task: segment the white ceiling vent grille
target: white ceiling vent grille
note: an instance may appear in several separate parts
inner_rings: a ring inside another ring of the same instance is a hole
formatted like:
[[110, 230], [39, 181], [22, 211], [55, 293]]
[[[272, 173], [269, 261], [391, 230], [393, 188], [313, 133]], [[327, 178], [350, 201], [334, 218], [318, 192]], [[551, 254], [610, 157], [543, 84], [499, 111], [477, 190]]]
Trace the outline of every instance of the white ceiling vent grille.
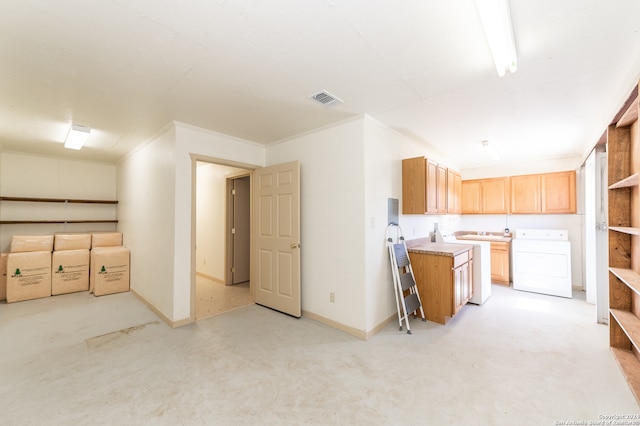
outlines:
[[314, 94], [310, 96], [311, 99], [325, 106], [338, 104], [344, 102], [334, 95], [328, 92], [323, 90]]

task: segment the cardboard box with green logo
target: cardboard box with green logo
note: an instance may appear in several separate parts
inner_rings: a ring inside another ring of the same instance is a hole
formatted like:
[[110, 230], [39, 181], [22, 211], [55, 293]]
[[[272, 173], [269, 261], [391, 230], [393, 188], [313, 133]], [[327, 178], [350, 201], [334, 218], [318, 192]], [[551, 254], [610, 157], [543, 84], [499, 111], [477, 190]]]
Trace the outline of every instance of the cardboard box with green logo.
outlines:
[[11, 303], [21, 301], [51, 296], [51, 265], [52, 255], [50, 251], [39, 251], [37, 252], [29, 252], [9, 253], [7, 257], [7, 280], [6, 297], [7, 303]]
[[91, 250], [90, 283], [90, 292], [97, 296], [129, 291], [129, 280], [130, 250], [124, 247], [96, 247]]
[[0, 253], [0, 301], [6, 300], [6, 289], [7, 269], [7, 265], [8, 253]]
[[52, 295], [56, 295], [82, 291], [87, 291], [89, 288], [89, 277], [90, 251], [87, 249], [74, 250], [54, 251], [52, 257], [52, 278], [51, 289]]

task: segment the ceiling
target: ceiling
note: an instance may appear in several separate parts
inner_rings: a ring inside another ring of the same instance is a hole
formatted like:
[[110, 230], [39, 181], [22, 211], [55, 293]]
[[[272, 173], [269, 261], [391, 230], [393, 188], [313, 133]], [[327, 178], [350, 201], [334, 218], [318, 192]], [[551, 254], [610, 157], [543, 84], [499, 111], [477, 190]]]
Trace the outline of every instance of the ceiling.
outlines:
[[[225, 0], [25, 0], [0, 2], [0, 141], [5, 149], [82, 159], [115, 162], [173, 120], [267, 144], [365, 113], [451, 159], [462, 169], [567, 156], [582, 156], [594, 145], [640, 76], [640, 2], [636, 0], [510, 0], [510, 4], [519, 62], [517, 72], [499, 78], [486, 43], [474, 0], [281, 0], [277, 1]], [[91, 138], [81, 151], [65, 150], [62, 145], [71, 122], [92, 127]], [[325, 89], [345, 101], [337, 106], [322, 106], [310, 100], [309, 95]], [[480, 140], [489, 139], [503, 157], [498, 163], [482, 151]]]

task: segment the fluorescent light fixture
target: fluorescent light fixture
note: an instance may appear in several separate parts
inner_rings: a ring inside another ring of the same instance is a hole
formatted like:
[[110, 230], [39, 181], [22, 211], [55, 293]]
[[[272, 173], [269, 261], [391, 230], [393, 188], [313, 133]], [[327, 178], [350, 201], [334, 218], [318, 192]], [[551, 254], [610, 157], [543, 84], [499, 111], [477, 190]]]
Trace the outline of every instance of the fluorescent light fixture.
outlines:
[[517, 57], [509, 8], [508, 0], [476, 0], [476, 4], [482, 21], [486, 37], [496, 66], [497, 72], [500, 77], [504, 76], [507, 69], [513, 74], [517, 68]]
[[494, 160], [500, 160], [500, 155], [493, 145], [490, 145], [489, 141], [488, 140], [484, 140], [481, 142], [482, 146], [487, 152]]
[[66, 139], [64, 147], [71, 149], [80, 150], [88, 138], [90, 134], [91, 129], [86, 126], [76, 124], [72, 124]]

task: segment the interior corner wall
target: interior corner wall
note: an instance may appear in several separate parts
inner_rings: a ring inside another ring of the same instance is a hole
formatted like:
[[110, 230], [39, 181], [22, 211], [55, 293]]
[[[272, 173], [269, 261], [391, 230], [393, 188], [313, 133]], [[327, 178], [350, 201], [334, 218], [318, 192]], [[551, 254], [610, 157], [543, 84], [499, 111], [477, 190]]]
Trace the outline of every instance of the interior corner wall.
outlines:
[[118, 207], [119, 229], [123, 234], [124, 244], [131, 251], [130, 276], [131, 288], [168, 319], [174, 321], [173, 294], [174, 233], [175, 167], [175, 132], [173, 127], [168, 127], [154, 139], [139, 149], [130, 154], [118, 163]]
[[[116, 200], [116, 168], [114, 164], [37, 155], [29, 153], [11, 152], [0, 152], [0, 195], [19, 197], [100, 200]], [[116, 220], [116, 205], [99, 204], [12, 202], [0, 202], [0, 220], [64, 221], [69, 220]], [[117, 227], [112, 223], [69, 223], [9, 224], [0, 226], [0, 251], [8, 251], [12, 235], [23, 234], [53, 234], [57, 232], [76, 232], [113, 231]]]
[[[268, 147], [266, 153], [267, 166], [296, 160], [300, 161], [301, 197], [301, 288], [302, 310], [362, 332], [366, 332], [365, 253], [364, 219], [365, 215], [363, 130], [363, 119], [355, 119], [342, 124], [295, 137]], [[330, 293], [335, 293], [335, 303], [330, 302]]]
[[262, 166], [264, 162], [264, 146], [180, 123], [173, 122], [167, 125], [154, 139], [119, 162], [118, 167], [119, 227], [123, 233], [126, 245], [131, 251], [131, 287], [170, 321], [180, 323], [191, 320], [191, 255], [196, 242], [191, 240], [191, 229], [196, 213], [191, 209], [193, 192], [192, 178], [193, 156], [224, 160], [240, 164]]
[[[192, 251], [195, 252], [195, 243], [192, 239], [192, 226], [195, 221], [195, 212], [192, 208], [192, 201], [195, 197], [192, 176], [195, 159], [217, 160], [225, 164], [250, 169], [265, 166], [265, 149], [263, 145], [216, 132], [175, 122], [175, 167], [174, 204], [174, 234], [172, 243], [173, 275], [173, 321], [177, 322], [189, 319], [191, 314], [191, 291]], [[195, 254], [193, 268], [195, 273]]]
[[[423, 156], [455, 168], [455, 164], [445, 158], [440, 158], [425, 146], [402, 135], [368, 116], [364, 117], [365, 205], [364, 225], [366, 253], [365, 281], [366, 307], [366, 326], [368, 333], [391, 317], [397, 315], [397, 311], [386, 239], [388, 220], [388, 198], [398, 199], [401, 213], [402, 197], [402, 159]], [[435, 223], [456, 222], [460, 215], [399, 215], [400, 228], [406, 239], [428, 237]], [[388, 229], [389, 236], [396, 237], [396, 228]]]

